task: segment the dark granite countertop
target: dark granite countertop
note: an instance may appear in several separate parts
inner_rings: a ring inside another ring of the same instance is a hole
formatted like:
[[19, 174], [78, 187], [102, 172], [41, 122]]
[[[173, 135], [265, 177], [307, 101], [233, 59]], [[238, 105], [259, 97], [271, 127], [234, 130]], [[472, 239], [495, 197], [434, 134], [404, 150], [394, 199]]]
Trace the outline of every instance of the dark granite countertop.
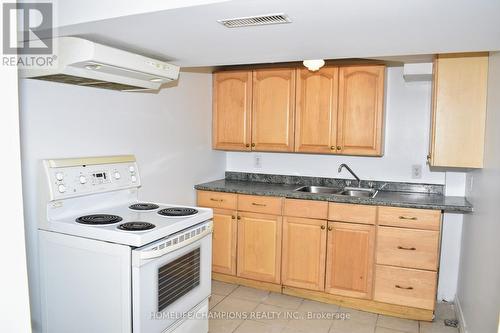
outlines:
[[[290, 198], [336, 202], [399, 207], [430, 209], [437, 209], [453, 213], [468, 213], [473, 211], [472, 205], [467, 201], [465, 197], [451, 196], [444, 196], [438, 187], [443, 185], [418, 184], [404, 183], [390, 183], [373, 198], [364, 198], [344, 196], [336, 194], [319, 194], [293, 191], [302, 185], [311, 185], [311, 180], [317, 183], [320, 179], [324, 183], [325, 178], [305, 177], [298, 177], [302, 180], [306, 180], [302, 183], [298, 183], [296, 178], [293, 182], [288, 179], [281, 183], [247, 180], [256, 177], [242, 177], [236, 173], [229, 173], [229, 180], [226, 172], [226, 179], [223, 179], [201, 184], [194, 186], [198, 190], [202, 190], [254, 195], [275, 196]], [[415, 185], [417, 190], [427, 186], [425, 191], [415, 192], [405, 191], [401, 191], [402, 187], [407, 190]], [[331, 179], [329, 186], [340, 188], [345, 184], [338, 184], [338, 180]], [[377, 188], [377, 185], [384, 182], [368, 182], [372, 187]], [[283, 177], [292, 177], [299, 178], [294, 176], [280, 176]]]

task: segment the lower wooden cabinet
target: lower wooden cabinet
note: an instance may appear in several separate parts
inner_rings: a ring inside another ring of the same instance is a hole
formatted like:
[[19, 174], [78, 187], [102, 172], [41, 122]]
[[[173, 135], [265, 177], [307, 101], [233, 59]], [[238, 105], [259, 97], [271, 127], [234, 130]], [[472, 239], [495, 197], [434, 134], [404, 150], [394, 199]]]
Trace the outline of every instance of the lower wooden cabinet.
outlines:
[[374, 300], [382, 302], [432, 310], [434, 309], [436, 296], [437, 278], [437, 272], [380, 265], [377, 265], [376, 272], [376, 282], [375, 287]]
[[375, 226], [361, 224], [334, 222], [329, 222], [328, 227], [328, 236], [325, 291], [332, 294], [361, 298], [371, 298], [373, 278], [373, 266], [375, 231]]
[[212, 236], [213, 240], [212, 245], [212, 270], [215, 272], [232, 275], [236, 275], [236, 255], [237, 233], [236, 211], [218, 209], [214, 209], [213, 220], [213, 232]]
[[364, 310], [385, 313], [418, 320], [431, 320], [435, 305], [439, 260], [441, 224], [441, 211], [335, 203], [282, 198], [198, 191], [198, 205], [214, 208], [213, 253], [213, 267], [214, 277], [230, 282], [257, 287], [316, 300], [345, 304]]
[[327, 221], [307, 218], [288, 217], [284, 217], [283, 224], [282, 276], [282, 284], [289, 286], [320, 291], [324, 290], [324, 285], [326, 254], [326, 246], [327, 232], [326, 227]]
[[244, 212], [238, 212], [238, 233], [237, 256], [237, 276], [266, 282], [277, 283], [281, 283], [281, 260], [282, 218], [281, 216]]

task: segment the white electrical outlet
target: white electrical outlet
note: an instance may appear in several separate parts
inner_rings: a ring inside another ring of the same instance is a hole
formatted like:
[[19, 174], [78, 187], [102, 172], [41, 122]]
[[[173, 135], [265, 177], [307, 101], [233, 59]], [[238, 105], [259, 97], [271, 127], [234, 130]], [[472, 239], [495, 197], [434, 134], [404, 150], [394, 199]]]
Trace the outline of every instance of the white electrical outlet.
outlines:
[[259, 169], [263, 168], [262, 167], [262, 156], [258, 154], [254, 155], [254, 168]]
[[421, 179], [422, 177], [422, 166], [419, 164], [415, 164], [417, 165], [412, 165], [412, 179]]

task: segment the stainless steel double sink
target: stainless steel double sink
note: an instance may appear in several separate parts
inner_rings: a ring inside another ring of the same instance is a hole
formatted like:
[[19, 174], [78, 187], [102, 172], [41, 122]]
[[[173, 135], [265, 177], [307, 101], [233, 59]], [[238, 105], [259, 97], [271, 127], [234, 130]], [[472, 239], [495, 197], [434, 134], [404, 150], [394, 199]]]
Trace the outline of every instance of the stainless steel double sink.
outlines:
[[331, 194], [347, 196], [353, 197], [357, 197], [374, 198], [378, 194], [377, 190], [373, 189], [354, 187], [346, 187], [342, 189], [320, 186], [303, 186], [294, 190], [294, 191], [310, 193], [321, 194]]

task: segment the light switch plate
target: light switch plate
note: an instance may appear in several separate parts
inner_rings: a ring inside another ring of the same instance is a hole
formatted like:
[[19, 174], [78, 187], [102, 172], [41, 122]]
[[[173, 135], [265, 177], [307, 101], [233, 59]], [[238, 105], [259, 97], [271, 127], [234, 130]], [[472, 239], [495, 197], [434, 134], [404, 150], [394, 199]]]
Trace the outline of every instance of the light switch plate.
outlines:
[[412, 165], [412, 179], [421, 179], [422, 177], [422, 165], [418, 164], [414, 164], [416, 165]]
[[254, 157], [254, 168], [259, 169], [263, 168], [262, 167], [262, 156], [259, 154], [255, 154]]

